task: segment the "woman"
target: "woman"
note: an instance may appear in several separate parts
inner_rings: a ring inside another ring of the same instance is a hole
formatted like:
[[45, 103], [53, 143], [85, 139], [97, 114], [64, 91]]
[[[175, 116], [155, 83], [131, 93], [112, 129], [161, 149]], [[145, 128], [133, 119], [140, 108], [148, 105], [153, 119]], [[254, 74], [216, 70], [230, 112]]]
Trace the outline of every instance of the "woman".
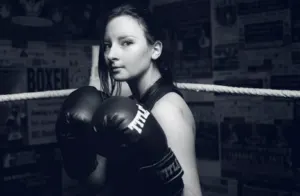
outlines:
[[[106, 20], [103, 35], [99, 58], [99, 74], [103, 90], [110, 94], [118, 93], [122, 82], [127, 83], [132, 93], [132, 98], [145, 104], [151, 111], [163, 129], [167, 138], [169, 146], [173, 150], [179, 161], [184, 171], [183, 179], [185, 186], [182, 196], [201, 196], [200, 184], [197, 169], [195, 151], [195, 125], [193, 115], [178, 90], [174, 87], [170, 71], [163, 63], [163, 49], [162, 38], [159, 32], [160, 28], [155, 26], [158, 21], [151, 17], [150, 12], [145, 9], [138, 9], [132, 5], [126, 4], [113, 9]], [[106, 168], [105, 164], [99, 164], [97, 169], [94, 173], [94, 178], [99, 177], [102, 184], [104, 176], [100, 176]]]

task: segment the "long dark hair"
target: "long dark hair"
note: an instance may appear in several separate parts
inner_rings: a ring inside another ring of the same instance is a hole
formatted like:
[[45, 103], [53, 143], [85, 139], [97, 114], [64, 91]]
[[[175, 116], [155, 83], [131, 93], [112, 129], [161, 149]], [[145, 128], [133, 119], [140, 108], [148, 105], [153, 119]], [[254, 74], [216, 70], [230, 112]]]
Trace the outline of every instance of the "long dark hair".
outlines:
[[[153, 45], [157, 41], [163, 42], [164, 37], [160, 23], [159, 24], [160, 20], [156, 18], [149, 9], [145, 6], [130, 3], [126, 3], [112, 9], [107, 15], [104, 19], [103, 24], [101, 35], [101, 39], [99, 55], [99, 61], [98, 66], [99, 76], [101, 84], [100, 84], [104, 92], [111, 94], [116, 90], [117, 94], [119, 94], [121, 89], [121, 83], [113, 79], [110, 75], [109, 69], [106, 65], [104, 57], [104, 51], [103, 42], [104, 34], [106, 26], [110, 20], [119, 16], [123, 16], [125, 15], [130, 16], [137, 20], [144, 29], [145, 34], [148, 44]], [[173, 76], [171, 68], [171, 63], [168, 62], [168, 57], [166, 56], [165, 47], [164, 47], [161, 55], [155, 62], [160, 72], [164, 78], [167, 82], [173, 83]]]

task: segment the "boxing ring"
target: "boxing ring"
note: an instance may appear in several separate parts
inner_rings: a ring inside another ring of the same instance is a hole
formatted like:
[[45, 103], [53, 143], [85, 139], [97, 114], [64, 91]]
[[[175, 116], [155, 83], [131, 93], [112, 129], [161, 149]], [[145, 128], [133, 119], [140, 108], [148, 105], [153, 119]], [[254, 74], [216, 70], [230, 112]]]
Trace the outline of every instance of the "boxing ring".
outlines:
[[[242, 95], [256, 97], [270, 97], [288, 99], [300, 99], [300, 90], [275, 89], [261, 88], [250, 88], [230, 86], [210, 84], [192, 83], [184, 83], [180, 82], [175, 84], [179, 89], [184, 90], [197, 92], [210, 93], [215, 93], [233, 95]], [[32, 100], [45, 99], [67, 97], [71, 93], [77, 89], [74, 88], [72, 89], [54, 90], [50, 91], [28, 92], [10, 94], [6, 94], [0, 95], [0, 103], [6, 103], [20, 101]], [[96, 84], [100, 83], [99, 78], [93, 77], [94, 73], [90, 73], [89, 84], [86, 84], [90, 86], [95, 86]], [[202, 132], [201, 134], [207, 134], [203, 137], [207, 138], [211, 136], [211, 140], [216, 140], [214, 133], [210, 133], [206, 132]], [[211, 162], [205, 162], [198, 166], [208, 168], [215, 168], [213, 163], [213, 167], [211, 166]], [[94, 62], [92, 72], [96, 70], [96, 63]], [[206, 175], [210, 174], [211, 170], [207, 170]], [[234, 147], [231, 151], [235, 152]], [[284, 154], [282, 155], [280, 156], [285, 156]], [[230, 169], [224, 168], [230, 170]]]
[[[208, 84], [184, 83], [174, 83], [178, 88], [184, 90], [189, 90], [199, 92], [215, 93], [238, 94], [253, 96], [277, 97], [286, 98], [300, 98], [300, 91], [292, 90], [276, 89], [254, 88], [249, 88], [229, 86], [218, 85]], [[0, 102], [7, 102], [27, 100], [38, 99], [63, 97], [67, 96], [76, 89], [66, 89], [62, 90], [44, 91], [38, 92], [22, 93], [8, 94], [4, 95], [0, 95]]]
[[[216, 93], [235, 94], [239, 94], [251, 96], [262, 96], [271, 97], [292, 98], [300, 98], [300, 91], [293, 90], [277, 89], [255, 88], [249, 88], [239, 87], [220, 85], [209, 84], [189, 83], [174, 83], [179, 89], [199, 92]], [[39, 92], [21, 93], [0, 95], [0, 102], [7, 102], [27, 100], [35, 99], [52, 98], [64, 97], [67, 96], [76, 89], [62, 89], [64, 90], [43, 91]], [[98, 62], [99, 46], [92, 46], [91, 72], [89, 78], [89, 85], [94, 86], [95, 82], [99, 82], [99, 75], [96, 73], [98, 69]]]

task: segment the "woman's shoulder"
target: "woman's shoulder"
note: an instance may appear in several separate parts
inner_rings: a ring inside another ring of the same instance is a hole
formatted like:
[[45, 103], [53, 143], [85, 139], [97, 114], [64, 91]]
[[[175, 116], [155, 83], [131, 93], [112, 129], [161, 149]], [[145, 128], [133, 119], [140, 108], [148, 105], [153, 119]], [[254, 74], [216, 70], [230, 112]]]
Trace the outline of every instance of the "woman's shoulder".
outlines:
[[162, 108], [163, 110], [166, 107], [173, 107], [175, 109], [179, 110], [183, 112], [187, 110], [189, 110], [189, 108], [187, 104], [183, 98], [183, 97], [178, 94], [179, 93], [173, 92], [169, 92], [159, 99], [155, 104], [153, 108], [158, 109]]
[[157, 101], [152, 110], [152, 111], [154, 115], [163, 116], [171, 118], [175, 118], [174, 121], [183, 121], [190, 126], [192, 126], [193, 130], [195, 129], [195, 123], [193, 115], [189, 107], [183, 97], [181, 96], [177, 93], [173, 92], [169, 92]]

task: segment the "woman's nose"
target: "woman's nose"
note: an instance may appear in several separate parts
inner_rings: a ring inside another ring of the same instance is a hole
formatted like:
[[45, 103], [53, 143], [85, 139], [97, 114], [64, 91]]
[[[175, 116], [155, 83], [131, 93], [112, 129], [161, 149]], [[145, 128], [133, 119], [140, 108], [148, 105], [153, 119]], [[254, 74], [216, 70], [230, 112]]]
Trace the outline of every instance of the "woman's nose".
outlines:
[[107, 54], [107, 58], [111, 61], [117, 60], [118, 58], [119, 52], [117, 48], [117, 47], [112, 45], [110, 49], [108, 50]]

